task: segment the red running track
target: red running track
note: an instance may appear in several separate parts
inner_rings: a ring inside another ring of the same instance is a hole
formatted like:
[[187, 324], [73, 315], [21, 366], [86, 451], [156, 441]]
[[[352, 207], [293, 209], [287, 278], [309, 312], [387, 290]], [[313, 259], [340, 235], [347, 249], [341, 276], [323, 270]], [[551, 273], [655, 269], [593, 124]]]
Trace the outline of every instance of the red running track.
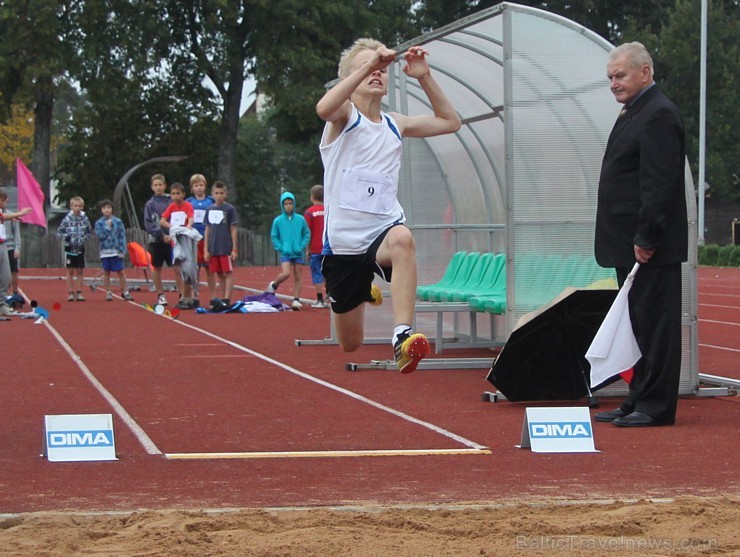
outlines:
[[[515, 448], [520, 439], [525, 404], [480, 402], [480, 394], [491, 387], [485, 380], [486, 370], [421, 370], [407, 376], [388, 371], [346, 372], [345, 362], [390, 358], [390, 346], [368, 345], [349, 357], [333, 345], [296, 346], [293, 339], [324, 338], [329, 331], [329, 311], [312, 309], [278, 314], [200, 315], [184, 311], [176, 322], [147, 311], [138, 302], [154, 302], [152, 293], [137, 293], [137, 303], [105, 302], [101, 292], [90, 294], [86, 303], [67, 303], [64, 283], [58, 270], [23, 271], [23, 292], [49, 310], [58, 301], [62, 309], [52, 310], [48, 325], [17, 319], [0, 324], [4, 349], [0, 398], [0, 512], [194, 507], [202, 508], [483, 502], [517, 498], [533, 500], [653, 497], [738, 493], [737, 452], [731, 440], [737, 435], [740, 413], [737, 397], [689, 397], [680, 399], [677, 426], [626, 431], [607, 424], [594, 424], [598, 454], [538, 454]], [[699, 269], [700, 372], [740, 379], [740, 270]], [[118, 460], [109, 462], [55, 463], [40, 456], [45, 414], [113, 413]], [[238, 268], [237, 284], [261, 290], [276, 273], [275, 268]], [[170, 458], [166, 455], [204, 455], [212, 453], [250, 453], [250, 458]], [[488, 351], [470, 350], [460, 356], [487, 356]]]

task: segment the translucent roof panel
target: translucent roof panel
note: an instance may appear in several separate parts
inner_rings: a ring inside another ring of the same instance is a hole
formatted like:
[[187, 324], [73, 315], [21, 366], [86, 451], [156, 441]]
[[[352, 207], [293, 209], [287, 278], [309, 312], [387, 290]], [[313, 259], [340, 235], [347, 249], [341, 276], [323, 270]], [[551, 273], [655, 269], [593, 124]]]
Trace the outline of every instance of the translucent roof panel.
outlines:
[[[399, 194], [416, 241], [419, 285], [439, 281], [452, 255], [458, 250], [506, 252], [506, 314], [502, 319], [507, 337], [523, 315], [547, 303], [566, 286], [582, 287], [612, 272], [598, 267], [592, 254], [599, 172], [607, 139], [620, 108], [609, 89], [605, 66], [612, 45], [591, 31], [571, 21], [545, 11], [504, 2], [393, 48], [400, 53], [415, 45], [424, 45], [430, 52], [428, 60], [434, 76], [462, 118], [462, 127], [457, 133], [426, 139], [405, 139]], [[389, 92], [384, 109], [410, 115], [429, 114], [432, 109], [417, 81], [406, 77], [399, 62], [389, 67]], [[695, 269], [685, 265], [684, 328], [684, 362], [696, 372], [690, 348], [696, 344]], [[531, 261], [547, 260], [577, 262], [578, 274], [552, 273], [545, 282], [532, 279]], [[366, 330], [369, 337], [383, 337], [392, 319], [391, 303], [367, 314]], [[693, 188], [687, 187], [690, 228], [696, 215]], [[682, 392], [690, 392], [697, 376], [683, 373]], [[423, 330], [435, 316], [423, 313], [417, 315], [417, 325]], [[460, 320], [447, 317], [445, 323], [455, 337]], [[689, 252], [695, 257], [695, 234]]]

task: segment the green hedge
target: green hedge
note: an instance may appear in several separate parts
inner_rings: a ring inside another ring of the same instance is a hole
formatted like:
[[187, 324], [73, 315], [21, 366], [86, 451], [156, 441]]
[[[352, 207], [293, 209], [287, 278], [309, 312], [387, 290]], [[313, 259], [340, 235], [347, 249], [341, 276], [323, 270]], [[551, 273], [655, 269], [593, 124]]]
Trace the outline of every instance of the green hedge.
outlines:
[[699, 265], [707, 266], [730, 267], [740, 267], [740, 245], [736, 246], [731, 244], [721, 247], [716, 244], [709, 244], [702, 246], [698, 246], [698, 261]]

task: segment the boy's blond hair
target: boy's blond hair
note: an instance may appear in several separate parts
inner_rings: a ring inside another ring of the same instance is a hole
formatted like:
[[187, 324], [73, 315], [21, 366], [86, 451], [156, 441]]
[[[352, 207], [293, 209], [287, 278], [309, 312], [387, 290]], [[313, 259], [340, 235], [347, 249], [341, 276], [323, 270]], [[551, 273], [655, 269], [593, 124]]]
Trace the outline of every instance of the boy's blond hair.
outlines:
[[164, 175], [159, 173], [153, 175], [150, 180], [150, 184], [157, 180], [162, 181], [165, 185], [166, 183], [166, 181]]
[[356, 40], [353, 45], [343, 51], [341, 55], [338, 67], [338, 76], [343, 79], [350, 74], [350, 67], [353, 60], [360, 52], [367, 50], [377, 51], [384, 44], [375, 39], [364, 37]]
[[83, 208], [84, 208], [85, 204], [84, 199], [80, 196], [74, 196], [69, 200], [69, 204], [71, 207], [72, 202], [77, 202], [81, 203]]
[[203, 174], [195, 174], [190, 177], [189, 184], [192, 188], [193, 183], [200, 182], [204, 183], [207, 187], [207, 181]]

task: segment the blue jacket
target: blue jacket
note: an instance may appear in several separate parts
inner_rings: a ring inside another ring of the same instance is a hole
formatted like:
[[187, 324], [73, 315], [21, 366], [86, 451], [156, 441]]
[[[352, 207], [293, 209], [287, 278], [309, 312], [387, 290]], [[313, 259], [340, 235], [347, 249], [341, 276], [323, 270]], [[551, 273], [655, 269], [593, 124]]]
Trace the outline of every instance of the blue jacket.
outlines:
[[125, 257], [126, 251], [126, 232], [125, 227], [121, 219], [114, 216], [111, 217], [112, 228], [108, 228], [106, 221], [106, 217], [102, 217], [95, 222], [95, 231], [100, 243], [100, 252], [104, 251], [115, 250], [119, 257]]
[[[293, 194], [289, 192], [284, 192], [281, 196], [280, 200], [281, 214], [274, 219], [271, 231], [271, 236], [274, 248], [283, 256], [293, 258], [303, 258], [305, 251], [310, 239], [310, 232], [304, 217], [296, 213], [295, 198]], [[293, 214], [289, 215], [284, 210], [283, 203], [285, 199], [292, 199], [294, 204]]]

